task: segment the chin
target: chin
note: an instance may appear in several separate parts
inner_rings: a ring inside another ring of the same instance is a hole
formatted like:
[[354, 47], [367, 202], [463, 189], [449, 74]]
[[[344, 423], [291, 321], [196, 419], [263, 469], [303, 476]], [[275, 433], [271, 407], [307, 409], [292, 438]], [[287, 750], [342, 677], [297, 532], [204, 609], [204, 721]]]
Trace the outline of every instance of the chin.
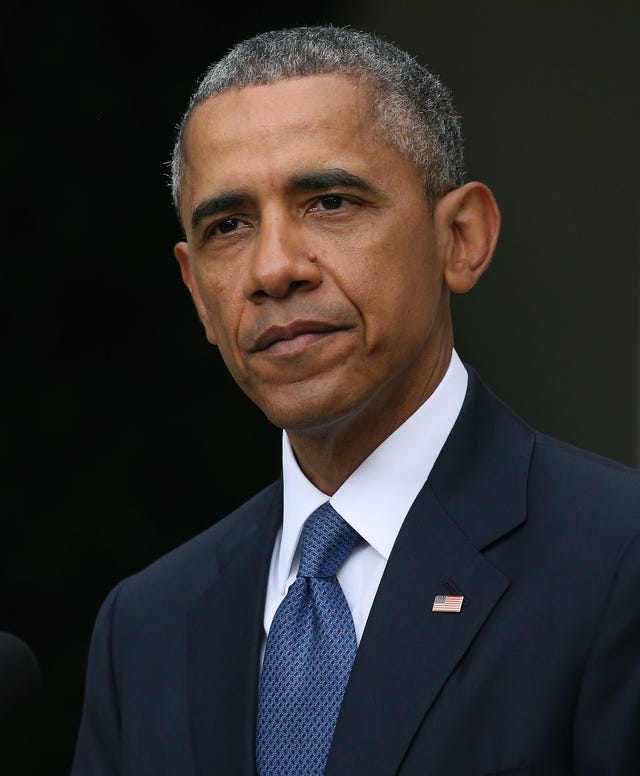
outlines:
[[337, 419], [333, 413], [321, 412], [313, 411], [313, 408], [307, 407], [297, 409], [291, 407], [284, 409], [283, 408], [263, 410], [268, 420], [276, 427], [290, 431], [295, 431], [311, 433], [319, 433], [324, 429], [331, 426]]
[[337, 403], [334, 393], [329, 398], [315, 399], [309, 397], [299, 396], [286, 402], [258, 404], [270, 422], [278, 428], [314, 435], [325, 433], [346, 420], [353, 414], [353, 407], [345, 406], [344, 402]]
[[314, 379], [277, 385], [254, 381], [253, 385], [242, 386], [250, 399], [259, 407], [270, 422], [278, 428], [310, 434], [319, 434], [331, 430], [341, 423], [355, 417], [368, 406], [370, 395], [369, 386], [355, 385], [353, 380], [349, 382], [342, 374], [337, 376], [330, 372], [318, 376]]

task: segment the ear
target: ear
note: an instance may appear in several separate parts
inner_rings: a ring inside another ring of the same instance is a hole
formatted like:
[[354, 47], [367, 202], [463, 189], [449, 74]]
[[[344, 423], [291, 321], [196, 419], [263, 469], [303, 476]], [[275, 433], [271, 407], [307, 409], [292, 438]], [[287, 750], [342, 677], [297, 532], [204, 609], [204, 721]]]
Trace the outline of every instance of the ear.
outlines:
[[443, 241], [444, 279], [447, 286], [453, 293], [465, 293], [472, 288], [488, 267], [491, 261], [500, 230], [500, 214], [493, 194], [483, 183], [471, 182], [450, 192], [440, 199], [435, 208], [434, 217]]
[[179, 264], [182, 278], [190, 293], [199, 318], [205, 329], [208, 341], [214, 345], [217, 343], [209, 322], [208, 312], [200, 294], [197, 283], [194, 276], [189, 256], [189, 243], [185, 241], [177, 243], [174, 248], [174, 254]]

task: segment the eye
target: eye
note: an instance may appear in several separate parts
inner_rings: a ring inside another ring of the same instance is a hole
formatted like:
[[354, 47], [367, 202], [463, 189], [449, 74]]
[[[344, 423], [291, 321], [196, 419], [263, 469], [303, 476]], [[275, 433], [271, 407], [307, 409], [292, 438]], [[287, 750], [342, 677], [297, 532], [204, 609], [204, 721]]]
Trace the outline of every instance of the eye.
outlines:
[[227, 234], [236, 231], [243, 223], [239, 218], [227, 218], [215, 224], [211, 230], [211, 234]]
[[203, 235], [203, 243], [213, 239], [221, 239], [227, 236], [233, 235], [250, 226], [250, 222], [243, 220], [242, 218], [230, 216], [210, 224]]
[[344, 197], [339, 195], [325, 195], [317, 200], [313, 209], [321, 211], [337, 210], [342, 209], [352, 203]]

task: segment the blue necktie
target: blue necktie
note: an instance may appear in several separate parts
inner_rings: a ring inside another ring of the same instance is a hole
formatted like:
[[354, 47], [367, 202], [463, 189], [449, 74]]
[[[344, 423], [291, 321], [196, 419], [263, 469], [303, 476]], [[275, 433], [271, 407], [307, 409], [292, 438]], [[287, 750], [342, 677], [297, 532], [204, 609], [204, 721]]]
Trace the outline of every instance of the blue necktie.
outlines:
[[327, 502], [317, 509], [308, 519], [303, 530], [300, 565], [297, 576], [275, 614], [267, 640], [259, 690], [256, 752], [258, 776], [319, 776], [323, 774], [338, 714], [357, 648], [353, 619], [335, 573], [361, 538]]

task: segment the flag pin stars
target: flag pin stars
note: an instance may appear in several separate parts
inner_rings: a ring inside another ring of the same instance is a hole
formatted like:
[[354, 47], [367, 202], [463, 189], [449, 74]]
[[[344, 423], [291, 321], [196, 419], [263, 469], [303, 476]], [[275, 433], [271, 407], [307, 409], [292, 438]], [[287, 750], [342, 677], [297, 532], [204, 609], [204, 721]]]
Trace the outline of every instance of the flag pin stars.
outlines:
[[433, 612], [449, 612], [460, 613], [463, 604], [464, 596], [442, 595], [436, 595], [434, 601], [432, 609]]

